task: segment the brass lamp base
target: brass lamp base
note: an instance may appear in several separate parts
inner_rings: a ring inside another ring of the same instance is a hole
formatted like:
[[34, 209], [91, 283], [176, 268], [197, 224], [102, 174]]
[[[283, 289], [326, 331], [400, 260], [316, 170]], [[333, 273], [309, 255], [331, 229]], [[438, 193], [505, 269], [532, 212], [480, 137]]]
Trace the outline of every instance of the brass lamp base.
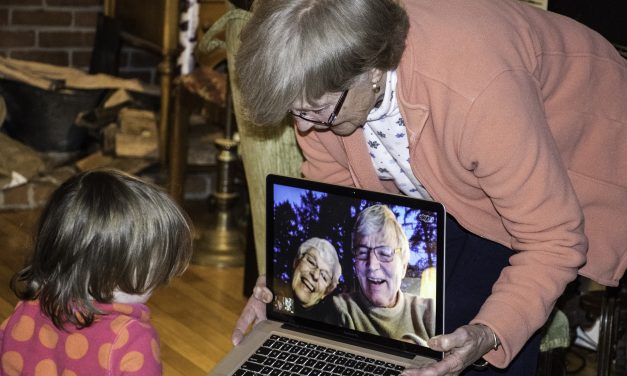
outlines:
[[211, 265], [221, 267], [232, 267], [243, 266], [245, 259], [245, 242], [244, 231], [235, 224], [226, 225], [235, 213], [216, 212], [215, 219], [208, 229], [203, 229], [199, 238], [194, 241], [194, 253], [191, 262], [197, 265]]
[[210, 219], [207, 228], [199, 229], [200, 235], [195, 242], [192, 263], [200, 265], [212, 265], [222, 267], [228, 267], [243, 266], [245, 261], [245, 232], [239, 221], [242, 217], [242, 205], [238, 205], [240, 200], [234, 186], [233, 164], [238, 160], [236, 152], [237, 142], [229, 139], [220, 138], [215, 141], [219, 151], [217, 156], [218, 174], [216, 191], [212, 195], [209, 211]]

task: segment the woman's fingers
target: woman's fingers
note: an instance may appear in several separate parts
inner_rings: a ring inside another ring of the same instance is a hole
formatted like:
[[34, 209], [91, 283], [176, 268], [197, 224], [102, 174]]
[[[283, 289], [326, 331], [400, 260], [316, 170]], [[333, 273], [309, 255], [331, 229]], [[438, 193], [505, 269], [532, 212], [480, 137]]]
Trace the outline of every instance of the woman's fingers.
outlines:
[[260, 304], [264, 308], [264, 303], [260, 301], [254, 297], [250, 297], [245, 307], [236, 323], [232, 336], [232, 341], [234, 345], [238, 345], [240, 343], [249, 327], [257, 322], [265, 319], [265, 309], [258, 309]]
[[255, 286], [253, 290], [253, 297], [258, 300], [266, 304], [270, 303], [273, 299], [273, 295], [271, 291], [266, 287]]
[[402, 375], [409, 376], [452, 376], [459, 375], [462, 371], [484, 355], [490, 350], [491, 346], [490, 342], [484, 339], [490, 337], [489, 328], [477, 325], [466, 325], [459, 328], [452, 333], [438, 336], [429, 339], [428, 344], [431, 349], [445, 353], [444, 358], [440, 361], [419, 369], [409, 369], [404, 371]]
[[233, 345], [237, 345], [240, 343], [249, 327], [258, 323], [266, 319], [265, 304], [271, 302], [273, 297], [271, 291], [265, 287], [266, 283], [265, 275], [262, 275], [257, 278], [256, 284], [253, 290], [253, 294], [249, 299], [240, 316], [236, 323], [232, 336], [232, 341]]

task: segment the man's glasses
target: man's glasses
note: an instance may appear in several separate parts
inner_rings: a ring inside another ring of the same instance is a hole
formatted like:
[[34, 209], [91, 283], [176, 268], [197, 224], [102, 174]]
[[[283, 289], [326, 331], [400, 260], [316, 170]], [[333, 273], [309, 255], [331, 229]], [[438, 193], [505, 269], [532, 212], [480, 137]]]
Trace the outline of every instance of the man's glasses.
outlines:
[[293, 116], [312, 123], [317, 125], [321, 125], [327, 127], [332, 127], [335, 120], [338, 114], [341, 109], [347, 95], [348, 90], [344, 90], [335, 106], [333, 111], [326, 122], [313, 119], [307, 116], [307, 111], [302, 111], [298, 113], [293, 112], [291, 109], [287, 111]]
[[361, 245], [354, 250], [354, 256], [356, 260], [363, 261], [367, 261], [369, 258], [370, 251], [373, 251], [377, 259], [381, 262], [391, 262], [394, 258], [395, 254], [401, 251], [401, 248], [393, 248], [389, 246], [385, 246], [369, 247]]

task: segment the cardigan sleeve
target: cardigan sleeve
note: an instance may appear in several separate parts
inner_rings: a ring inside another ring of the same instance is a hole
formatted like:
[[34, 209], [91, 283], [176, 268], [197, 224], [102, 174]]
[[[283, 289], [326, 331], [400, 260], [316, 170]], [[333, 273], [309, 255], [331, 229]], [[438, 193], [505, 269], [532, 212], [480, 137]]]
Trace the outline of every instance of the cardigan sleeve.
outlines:
[[510, 259], [510, 266], [506, 267], [493, 287], [492, 292], [473, 321], [490, 326], [500, 338], [502, 346], [486, 355], [486, 360], [498, 367], [506, 367], [532, 334], [545, 323], [556, 301], [568, 283], [576, 278], [578, 268], [585, 263], [587, 240], [584, 234], [583, 214], [552, 135], [548, 126], [541, 94], [533, 77], [526, 71], [508, 70], [497, 75], [473, 102], [468, 114], [464, 129], [464, 136], [459, 152], [460, 159], [467, 169], [473, 171], [479, 185], [490, 199], [511, 239], [511, 248], [516, 252]]

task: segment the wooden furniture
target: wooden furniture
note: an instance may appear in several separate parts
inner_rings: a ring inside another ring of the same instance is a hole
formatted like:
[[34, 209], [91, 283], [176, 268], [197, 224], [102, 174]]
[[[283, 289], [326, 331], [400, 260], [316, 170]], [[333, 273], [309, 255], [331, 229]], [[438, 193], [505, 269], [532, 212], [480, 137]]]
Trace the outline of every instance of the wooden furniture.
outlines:
[[161, 98], [161, 103], [159, 127], [160, 131], [159, 138], [160, 161], [165, 164], [167, 157], [167, 145], [169, 125], [169, 114], [172, 82], [174, 75], [174, 68], [177, 51], [179, 10], [179, 0], [127, 0], [123, 1], [105, 0], [104, 9], [105, 15], [119, 20], [122, 28], [121, 36], [124, 41], [136, 47], [148, 50], [161, 55], [162, 60], [158, 68], [160, 78]]
[[[159, 159], [163, 167], [168, 167], [168, 190], [182, 186], [183, 172], [179, 170], [180, 163], [168, 164], [171, 159], [180, 157], [173, 154], [181, 152], [181, 147], [175, 143], [180, 141], [178, 137], [172, 137], [171, 123], [172, 119], [171, 112], [174, 93], [173, 82], [178, 73], [176, 71], [176, 59], [179, 53], [179, 39], [180, 0], [104, 0], [104, 14], [119, 21], [121, 26], [121, 36], [123, 41], [135, 47], [148, 50], [161, 56], [161, 62], [158, 67], [159, 78], [161, 91], [159, 130]], [[226, 5], [224, 0], [197, 0], [200, 6], [199, 25], [198, 35], [204, 33], [225, 11]]]

